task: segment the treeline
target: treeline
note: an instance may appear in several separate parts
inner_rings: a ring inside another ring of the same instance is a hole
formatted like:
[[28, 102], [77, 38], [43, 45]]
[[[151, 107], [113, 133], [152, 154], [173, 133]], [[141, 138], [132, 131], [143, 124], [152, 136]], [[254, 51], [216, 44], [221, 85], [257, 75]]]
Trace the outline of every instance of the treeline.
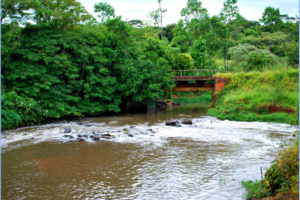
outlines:
[[[171, 46], [178, 49], [181, 53], [188, 53], [193, 59], [197, 68], [217, 68], [222, 71], [241, 71], [260, 70], [264, 68], [284, 63], [285, 66], [298, 66], [299, 60], [299, 44], [299, 17], [290, 17], [285, 14], [281, 14], [279, 9], [267, 7], [262, 14], [262, 18], [257, 21], [250, 21], [244, 18], [239, 12], [236, 4], [238, 0], [228, 0], [224, 2], [224, 6], [220, 14], [210, 17], [206, 8], [203, 8], [201, 1], [195, 0], [188, 0], [187, 7], [183, 8], [180, 13], [183, 19], [176, 24], [168, 25], [163, 29], [163, 34], [168, 40]], [[221, 64], [219, 59], [224, 60]]]
[[[11, 1], [5, 0], [1, 2], [2, 8], [1, 22], [2, 34], [1, 41], [2, 99], [1, 129], [17, 128], [21, 123], [28, 124], [40, 122], [47, 118], [59, 118], [65, 116], [79, 116], [100, 114], [106, 112], [117, 112], [129, 106], [135, 105], [145, 105], [165, 96], [165, 91], [175, 86], [169, 70], [175, 69], [216, 68], [220, 70], [248, 70], [257, 69], [278, 63], [286, 63], [286, 65], [296, 65], [298, 61], [298, 19], [279, 14], [279, 10], [267, 8], [263, 15], [263, 26], [258, 22], [247, 21], [237, 12], [236, 1], [226, 1], [220, 15], [210, 17], [200, 1], [189, 0], [187, 7], [182, 9], [181, 15], [185, 18], [176, 24], [166, 26], [162, 32], [158, 27], [145, 25], [140, 28], [135, 28], [135, 24], [142, 22], [134, 19], [131, 23], [120, 20], [121, 16], [115, 16], [114, 9], [108, 3], [99, 3], [94, 6], [95, 12], [99, 14], [97, 19], [87, 12], [77, 0], [21, 0]], [[217, 61], [221, 56], [224, 60], [224, 66], [218, 66]]]

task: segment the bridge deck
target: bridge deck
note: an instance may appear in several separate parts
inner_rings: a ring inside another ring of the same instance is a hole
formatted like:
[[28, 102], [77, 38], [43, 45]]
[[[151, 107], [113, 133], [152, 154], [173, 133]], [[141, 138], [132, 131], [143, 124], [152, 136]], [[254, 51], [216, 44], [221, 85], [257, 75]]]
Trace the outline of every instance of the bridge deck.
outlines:
[[169, 90], [170, 91], [178, 91], [182, 92], [187, 91], [195, 91], [193, 92], [198, 91], [214, 91], [214, 87], [176, 87]]
[[213, 80], [215, 79], [214, 76], [175, 76], [174, 79], [175, 77], [175, 81], [184, 81], [199, 80]]

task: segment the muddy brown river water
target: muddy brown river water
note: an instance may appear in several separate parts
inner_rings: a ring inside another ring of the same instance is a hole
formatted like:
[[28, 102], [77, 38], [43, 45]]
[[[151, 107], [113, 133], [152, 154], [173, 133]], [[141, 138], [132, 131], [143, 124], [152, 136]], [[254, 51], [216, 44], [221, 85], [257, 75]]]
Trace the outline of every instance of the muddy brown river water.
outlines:
[[[208, 104], [197, 103], [181, 105], [163, 112], [153, 113], [123, 113], [98, 117], [85, 118], [80, 121], [68, 121], [64, 120], [30, 127], [26, 127], [2, 132], [2, 183], [2, 199], [149, 199], [245, 199], [245, 191], [240, 182], [245, 179], [261, 179], [260, 166], [265, 171], [276, 154], [280, 149], [289, 145], [293, 140], [292, 135], [299, 126], [275, 123], [222, 121], [213, 117], [207, 116]], [[90, 138], [83, 142], [76, 141], [77, 135], [93, 133], [99, 134], [108, 133], [112, 135], [111, 139], [102, 138], [98, 141], [94, 141]], [[182, 127], [165, 127], [164, 122], [168, 120], [181, 120], [192, 119], [194, 125], [182, 125]], [[71, 128], [74, 138], [71, 143], [68, 138], [64, 138], [64, 130], [67, 126]], [[130, 137], [122, 129], [126, 128], [134, 137]]]

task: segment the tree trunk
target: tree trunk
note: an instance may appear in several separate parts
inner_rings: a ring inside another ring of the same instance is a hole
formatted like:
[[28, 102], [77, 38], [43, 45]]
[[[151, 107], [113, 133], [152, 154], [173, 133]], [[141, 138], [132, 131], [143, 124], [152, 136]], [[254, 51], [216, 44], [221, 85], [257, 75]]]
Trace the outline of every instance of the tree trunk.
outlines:
[[224, 67], [226, 71], [226, 46], [224, 46]]
[[161, 40], [163, 40], [162, 27], [162, 14], [161, 3], [159, 2], [160, 7], [161, 19]]

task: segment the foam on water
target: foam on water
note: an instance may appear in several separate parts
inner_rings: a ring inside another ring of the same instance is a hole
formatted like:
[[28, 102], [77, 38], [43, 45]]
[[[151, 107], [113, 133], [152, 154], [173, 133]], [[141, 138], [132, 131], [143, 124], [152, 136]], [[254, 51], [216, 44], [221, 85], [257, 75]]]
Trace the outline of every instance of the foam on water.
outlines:
[[[99, 133], [110, 133], [113, 137], [110, 141], [119, 142], [126, 142], [139, 143], [143, 142], [148, 143], [156, 143], [157, 145], [164, 143], [165, 139], [172, 137], [177, 137], [188, 138], [196, 140], [200, 140], [205, 142], [222, 141], [229, 141], [232, 143], [238, 143], [243, 140], [255, 140], [264, 144], [271, 145], [278, 147], [280, 142], [275, 140], [271, 141], [270, 137], [266, 137], [264, 133], [276, 132], [277, 134], [292, 135], [299, 127], [286, 124], [261, 122], [240, 122], [224, 120], [224, 121], [208, 116], [204, 116], [204, 117], [192, 119], [194, 125], [186, 125], [182, 124], [182, 127], [177, 127], [167, 126], [163, 123], [157, 123], [152, 126], [148, 126], [147, 123], [137, 124], [131, 129], [129, 125], [125, 126], [117, 126], [118, 122], [115, 118], [108, 123], [91, 123], [87, 120], [83, 125], [75, 122], [60, 121], [43, 125], [39, 125], [11, 130], [3, 131], [1, 142], [3, 148], [7, 148], [9, 144], [19, 143], [17, 146], [24, 145], [46, 141], [60, 141], [65, 142], [70, 141], [70, 139], [62, 137], [67, 134], [76, 137], [72, 140], [76, 140], [77, 135], [84, 134], [90, 135], [92, 132]], [[135, 136], [133, 137], [128, 137], [123, 130], [125, 128]], [[64, 133], [64, 129], [70, 127], [73, 131], [70, 133]], [[85, 138], [86, 142], [97, 142], [90, 138]], [[152, 133], [149, 129], [153, 129], [157, 133]], [[176, 121], [181, 119], [172, 119]], [[99, 140], [107, 140], [102, 138]]]

